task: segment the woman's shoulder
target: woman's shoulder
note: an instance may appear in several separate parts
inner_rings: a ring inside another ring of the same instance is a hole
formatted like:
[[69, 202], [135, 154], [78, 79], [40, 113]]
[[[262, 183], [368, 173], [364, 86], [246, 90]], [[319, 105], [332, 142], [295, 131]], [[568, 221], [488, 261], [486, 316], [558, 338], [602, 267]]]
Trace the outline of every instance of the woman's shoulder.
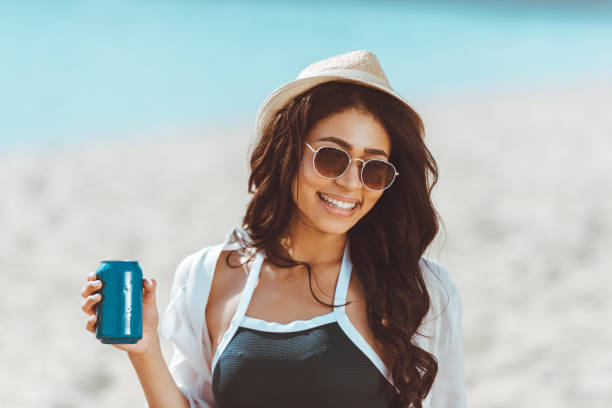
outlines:
[[244, 237], [245, 232], [242, 227], [234, 227], [227, 233], [223, 242], [205, 246], [196, 251], [189, 254], [181, 260], [176, 270], [175, 281], [181, 282], [185, 284], [189, 283], [190, 279], [194, 284], [196, 276], [204, 280], [212, 279], [217, 261], [220, 255], [225, 251], [235, 250], [241, 247], [239, 238]]
[[457, 288], [447, 268], [438, 262], [424, 256], [422, 256], [419, 262], [419, 265], [421, 269], [423, 278], [428, 286], [428, 289], [437, 290], [442, 290], [454, 292]]
[[175, 337], [179, 320], [190, 319], [198, 334], [204, 317], [204, 312], [209, 296], [216, 264], [223, 250], [237, 249], [239, 245], [235, 232], [239, 234], [241, 228], [233, 228], [226, 236], [225, 240], [221, 243], [206, 246], [185, 256], [180, 262], [175, 272], [171, 290], [170, 300], [165, 312], [162, 325], [166, 337], [170, 339]]
[[185, 286], [195, 283], [195, 276], [199, 275], [203, 278], [208, 275], [212, 276], [212, 272], [207, 264], [207, 259], [211, 256], [213, 252], [219, 252], [221, 244], [214, 244], [202, 248], [185, 256], [179, 263], [178, 267], [176, 269], [173, 286], [174, 288], [178, 285]]
[[419, 263], [421, 268], [423, 278], [427, 287], [431, 302], [430, 310], [425, 320], [434, 320], [441, 315], [446, 318], [451, 317], [461, 308], [461, 301], [458, 289], [447, 268], [439, 263], [427, 257], [422, 256]]

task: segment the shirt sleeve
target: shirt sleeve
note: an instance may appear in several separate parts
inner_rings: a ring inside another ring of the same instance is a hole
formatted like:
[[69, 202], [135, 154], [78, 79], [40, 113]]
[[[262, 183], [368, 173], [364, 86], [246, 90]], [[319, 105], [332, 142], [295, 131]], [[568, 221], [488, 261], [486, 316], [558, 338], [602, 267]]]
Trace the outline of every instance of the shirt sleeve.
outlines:
[[[202, 400], [198, 388], [202, 382], [201, 370], [197, 369], [198, 354], [202, 352], [201, 346], [197, 342], [198, 337], [191, 320], [187, 300], [188, 285], [190, 274], [194, 273], [192, 266], [195, 253], [183, 259], [177, 268], [173, 281], [169, 303], [161, 319], [161, 331], [173, 346], [173, 354], [168, 366], [170, 373], [178, 387], [189, 402], [190, 407], [205, 408], [215, 408]], [[148, 404], [144, 406], [149, 408]]]
[[462, 332], [462, 304], [460, 295], [454, 283], [449, 278], [447, 282], [448, 294], [448, 302], [437, 322], [437, 339], [434, 348], [434, 353], [438, 361], [438, 372], [431, 390], [431, 408], [463, 408], [467, 407], [464, 373], [464, 362]]

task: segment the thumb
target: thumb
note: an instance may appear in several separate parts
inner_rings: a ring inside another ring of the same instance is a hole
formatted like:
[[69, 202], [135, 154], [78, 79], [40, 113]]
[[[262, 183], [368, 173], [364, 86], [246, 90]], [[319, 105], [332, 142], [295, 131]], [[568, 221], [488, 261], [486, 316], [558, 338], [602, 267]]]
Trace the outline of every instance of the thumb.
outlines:
[[143, 297], [143, 303], [151, 305], [155, 305], [156, 298], [155, 294], [157, 285], [156, 279], [143, 278], [143, 286], [144, 290]]

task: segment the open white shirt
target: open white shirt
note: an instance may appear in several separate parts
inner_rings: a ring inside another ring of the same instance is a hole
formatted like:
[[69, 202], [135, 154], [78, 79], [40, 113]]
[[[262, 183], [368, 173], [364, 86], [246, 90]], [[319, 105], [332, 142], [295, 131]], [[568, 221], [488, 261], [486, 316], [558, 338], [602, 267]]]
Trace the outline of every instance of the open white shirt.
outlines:
[[[217, 260], [223, 250], [239, 249], [239, 244], [233, 237], [233, 232], [247, 234], [242, 228], [238, 227], [228, 233], [223, 243], [203, 248], [182, 260], [175, 273], [169, 303], [161, 319], [161, 333], [172, 343], [174, 352], [169, 367], [170, 373], [192, 407], [205, 408], [216, 408], [212, 391], [211, 363], [213, 359], [211, 343], [205, 318], [205, 310], [212, 282], [213, 275]], [[438, 362], [438, 372], [430, 392], [423, 401], [423, 408], [467, 408], [465, 386], [462, 335], [462, 306], [459, 294], [446, 269], [430, 259], [422, 257], [420, 264], [431, 300], [431, 307], [418, 331], [430, 337], [415, 335], [414, 341], [423, 349], [433, 354]]]

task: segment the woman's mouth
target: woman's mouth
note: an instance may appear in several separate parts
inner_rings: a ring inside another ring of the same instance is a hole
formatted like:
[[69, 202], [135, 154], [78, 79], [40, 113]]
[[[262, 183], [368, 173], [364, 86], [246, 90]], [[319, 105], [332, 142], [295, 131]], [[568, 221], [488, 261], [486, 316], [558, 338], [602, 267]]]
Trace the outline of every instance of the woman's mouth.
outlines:
[[356, 203], [352, 203], [344, 202], [334, 199], [324, 194], [319, 192], [317, 195], [321, 204], [326, 211], [332, 214], [342, 216], [350, 216], [354, 214], [361, 205], [361, 202]]

